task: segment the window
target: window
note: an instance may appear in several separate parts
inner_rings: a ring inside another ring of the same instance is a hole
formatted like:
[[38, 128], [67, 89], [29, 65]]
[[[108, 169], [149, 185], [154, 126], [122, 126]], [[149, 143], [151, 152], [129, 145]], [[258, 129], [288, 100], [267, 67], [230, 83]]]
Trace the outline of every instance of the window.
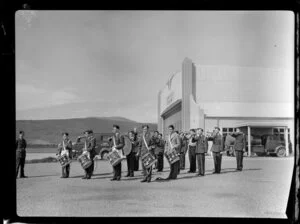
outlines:
[[[283, 128], [273, 128], [273, 135], [279, 136], [280, 140], [284, 141], [285, 139], [285, 129]], [[288, 138], [290, 138], [290, 130], [288, 127]]]

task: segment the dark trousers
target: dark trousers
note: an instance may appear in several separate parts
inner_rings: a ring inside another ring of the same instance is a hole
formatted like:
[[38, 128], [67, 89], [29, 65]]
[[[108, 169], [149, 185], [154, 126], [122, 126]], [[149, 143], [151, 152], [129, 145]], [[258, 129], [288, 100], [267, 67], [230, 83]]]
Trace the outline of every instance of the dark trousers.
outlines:
[[219, 152], [213, 152], [213, 156], [214, 162], [215, 171], [216, 173], [220, 173], [221, 172], [221, 168], [222, 154]]
[[237, 168], [238, 170], [242, 170], [243, 168], [243, 151], [235, 151], [237, 164]]
[[163, 171], [164, 163], [164, 154], [163, 153], [159, 153], [157, 156], [157, 161], [158, 159], [157, 164], [157, 169], [159, 172]]
[[180, 165], [179, 161], [176, 162], [170, 165], [170, 173], [168, 179], [176, 179], [178, 174], [178, 169], [179, 171], [178, 167], [180, 167]]
[[70, 169], [70, 164], [69, 164], [64, 167], [62, 167], [62, 176], [65, 177], [69, 177]]
[[118, 165], [114, 166], [113, 167], [114, 174], [113, 178], [121, 178], [121, 173], [122, 163], [121, 161]]
[[200, 153], [196, 154], [196, 155], [198, 166], [198, 170], [200, 175], [204, 175], [205, 173], [205, 153]]
[[142, 162], [142, 167], [144, 175], [144, 180], [151, 180], [152, 174], [152, 165], [150, 168], [146, 168]]
[[131, 152], [130, 154], [126, 156], [127, 162], [128, 174], [130, 175], [134, 175], [134, 169], [135, 157], [135, 153]]
[[94, 162], [92, 158], [92, 165], [86, 169], [85, 170], [85, 176], [90, 178], [92, 176], [94, 168]]
[[185, 154], [186, 153], [182, 152], [180, 154], [180, 169], [183, 169], [184, 171], [185, 167]]
[[193, 172], [197, 171], [196, 170], [196, 153], [195, 155], [196, 146], [192, 146], [192, 148], [190, 145], [189, 150], [189, 156], [190, 166], [190, 170], [188, 171]]
[[138, 171], [139, 169], [139, 157], [136, 157], [136, 153], [134, 153], [134, 171]]
[[20, 177], [24, 177], [25, 176], [24, 174], [24, 170], [25, 162], [26, 154], [24, 153], [21, 155], [22, 154], [17, 152], [16, 159], [16, 177], [18, 176], [19, 168], [20, 170]]

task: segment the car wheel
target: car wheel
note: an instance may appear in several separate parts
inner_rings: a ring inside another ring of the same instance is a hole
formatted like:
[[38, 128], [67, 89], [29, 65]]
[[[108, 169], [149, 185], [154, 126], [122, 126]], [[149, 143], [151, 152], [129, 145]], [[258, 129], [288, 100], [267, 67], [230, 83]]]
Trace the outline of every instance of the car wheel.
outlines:
[[103, 153], [102, 151], [101, 157], [103, 160], [107, 160], [108, 158], [107, 159], [108, 153], [108, 151], [104, 151]]
[[280, 147], [277, 151], [276, 155], [278, 156], [276, 157], [284, 157], [286, 152], [285, 148], [284, 147]]

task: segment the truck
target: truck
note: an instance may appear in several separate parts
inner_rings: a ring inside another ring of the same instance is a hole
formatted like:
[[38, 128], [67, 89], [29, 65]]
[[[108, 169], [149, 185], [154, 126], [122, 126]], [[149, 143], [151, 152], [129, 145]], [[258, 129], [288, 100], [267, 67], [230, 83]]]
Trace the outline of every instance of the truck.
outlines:
[[[251, 135], [251, 154], [255, 154], [254, 153], [258, 156], [262, 156], [269, 155], [273, 156], [282, 157], [286, 156], [286, 152], [285, 141], [278, 135], [261, 135], [263, 136], [255, 135]], [[230, 156], [235, 156], [234, 147], [234, 141], [227, 141], [227, 143], [230, 142], [230, 144], [224, 144], [227, 151], [227, 155]], [[290, 139], [288, 143], [289, 150], [289, 154], [292, 154], [292, 145], [290, 141]], [[248, 152], [248, 140], [246, 135], [246, 145], [245, 154], [249, 153]]]

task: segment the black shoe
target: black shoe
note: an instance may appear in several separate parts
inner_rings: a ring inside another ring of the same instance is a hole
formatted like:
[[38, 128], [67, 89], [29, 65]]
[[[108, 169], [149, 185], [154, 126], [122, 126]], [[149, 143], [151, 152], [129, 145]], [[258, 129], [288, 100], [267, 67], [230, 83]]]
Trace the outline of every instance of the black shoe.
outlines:
[[215, 171], [211, 174], [216, 174], [218, 172]]
[[85, 179], [91, 179], [91, 176], [89, 176]]
[[20, 178], [27, 178], [27, 176], [20, 176]]
[[195, 176], [206, 176], [203, 174], [198, 174]]
[[85, 177], [81, 178], [83, 179], [87, 179], [86, 175]]
[[121, 180], [121, 177], [117, 177], [116, 180], [119, 181]]
[[113, 181], [117, 180], [117, 178], [112, 178], [111, 181]]
[[131, 174], [130, 177], [134, 177], [134, 174]]
[[195, 173], [195, 171], [189, 171], [186, 173]]
[[144, 180], [140, 181], [141, 182], [147, 182], [147, 179], [142, 179]]
[[147, 183], [151, 182], [151, 178], [148, 178], [147, 182], [149, 182]]
[[124, 177], [130, 177], [130, 174], [128, 174]]

